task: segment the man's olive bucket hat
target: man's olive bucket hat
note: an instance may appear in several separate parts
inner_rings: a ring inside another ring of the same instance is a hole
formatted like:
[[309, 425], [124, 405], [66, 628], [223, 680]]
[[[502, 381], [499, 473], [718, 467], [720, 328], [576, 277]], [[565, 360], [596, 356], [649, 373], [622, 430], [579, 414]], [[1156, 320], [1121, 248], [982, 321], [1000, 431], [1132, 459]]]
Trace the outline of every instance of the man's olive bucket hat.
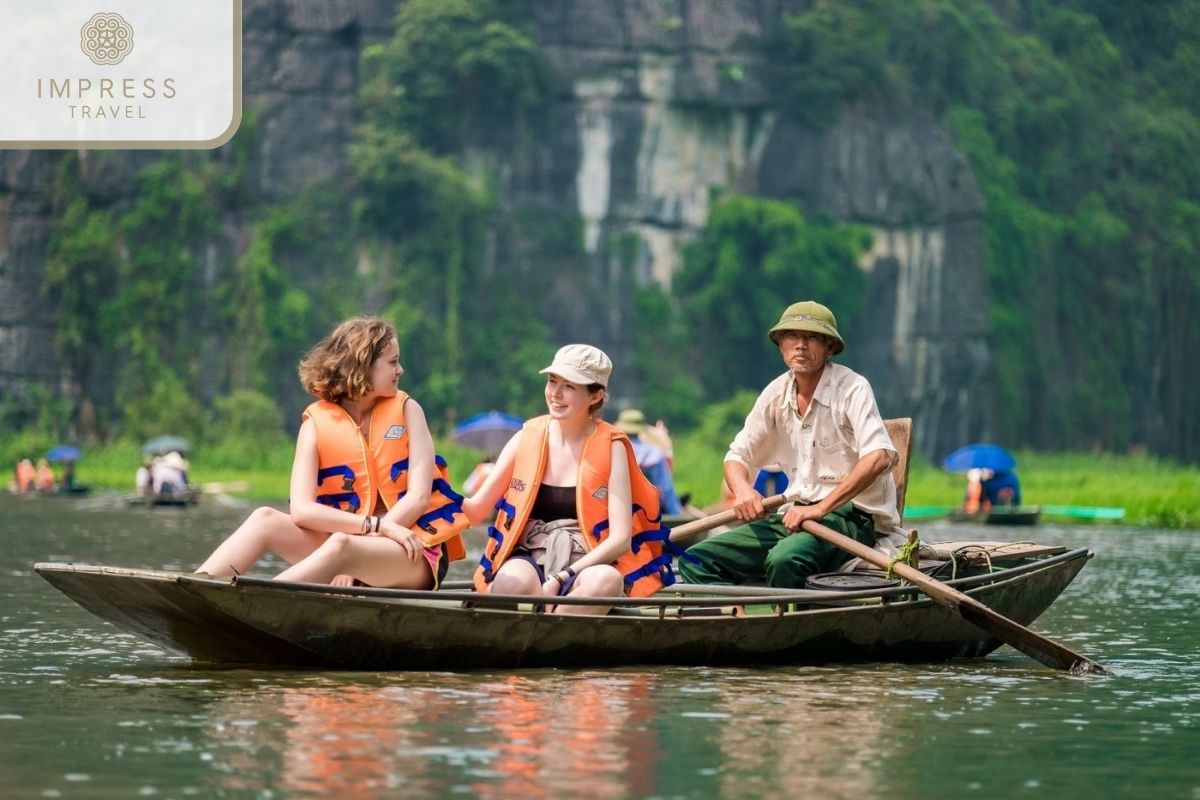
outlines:
[[835, 340], [833, 353], [836, 355], [844, 350], [845, 344], [837, 329], [836, 318], [829, 308], [814, 301], [804, 301], [791, 304], [783, 313], [778, 323], [769, 330], [768, 334], [772, 342], [778, 345], [780, 336], [783, 332], [797, 330], [822, 334]]

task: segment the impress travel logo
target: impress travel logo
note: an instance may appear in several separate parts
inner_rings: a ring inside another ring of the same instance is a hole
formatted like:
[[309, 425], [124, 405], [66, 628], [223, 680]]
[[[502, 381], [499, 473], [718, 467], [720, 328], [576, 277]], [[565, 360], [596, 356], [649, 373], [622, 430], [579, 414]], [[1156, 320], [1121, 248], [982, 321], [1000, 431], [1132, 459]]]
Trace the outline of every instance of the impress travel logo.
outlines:
[[96, 65], [112, 65], [120, 63], [133, 49], [133, 30], [126, 20], [116, 13], [96, 13], [83, 27], [81, 33], [81, 49]]
[[241, 120], [241, 0], [191, 0], [187, 3], [164, 3], [160, 0], [125, 0], [99, 7], [97, 0], [43, 0], [35, 4], [7, 0], [6, 25], [0, 28], [0, 106], [0, 148], [188, 149], [217, 147], [231, 139]]

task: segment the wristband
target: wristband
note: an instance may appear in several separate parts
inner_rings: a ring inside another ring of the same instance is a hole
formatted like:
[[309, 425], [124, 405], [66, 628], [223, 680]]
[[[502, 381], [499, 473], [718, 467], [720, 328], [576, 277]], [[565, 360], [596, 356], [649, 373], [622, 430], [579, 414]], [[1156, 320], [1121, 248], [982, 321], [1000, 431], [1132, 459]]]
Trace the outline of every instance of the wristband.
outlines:
[[370, 515], [368, 515], [364, 517], [361, 528], [361, 532], [365, 534], [370, 533], [372, 524]]
[[568, 579], [575, 577], [577, 573], [572, 567], [568, 566], [563, 570], [567, 573]]

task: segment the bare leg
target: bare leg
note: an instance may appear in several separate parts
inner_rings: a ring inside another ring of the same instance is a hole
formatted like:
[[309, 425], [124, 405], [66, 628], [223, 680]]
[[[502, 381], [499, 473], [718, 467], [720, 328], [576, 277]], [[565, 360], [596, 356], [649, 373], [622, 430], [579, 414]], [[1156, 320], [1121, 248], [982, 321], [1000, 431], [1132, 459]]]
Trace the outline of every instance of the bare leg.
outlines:
[[374, 587], [427, 589], [433, 586], [433, 575], [428, 561], [422, 554], [416, 562], [410, 560], [405, 550], [396, 542], [386, 537], [357, 535], [336, 532], [331, 534], [316, 550], [277, 576], [277, 580], [330, 583], [336, 575], [348, 574]]
[[[567, 595], [573, 597], [620, 597], [623, 592], [623, 580], [619, 571], [610, 565], [595, 565], [581, 570]], [[606, 615], [612, 606], [593, 606], [557, 605], [553, 613], [568, 615]]]
[[527, 561], [523, 559], [513, 559], [503, 564], [491, 585], [490, 591], [497, 594], [542, 595], [542, 583], [535, 568]]
[[225, 577], [248, 572], [265, 552], [272, 551], [289, 563], [296, 563], [315, 551], [330, 535], [298, 527], [289, 514], [269, 507], [260, 507], [253, 512], [208, 558], [197, 570], [218, 577]]

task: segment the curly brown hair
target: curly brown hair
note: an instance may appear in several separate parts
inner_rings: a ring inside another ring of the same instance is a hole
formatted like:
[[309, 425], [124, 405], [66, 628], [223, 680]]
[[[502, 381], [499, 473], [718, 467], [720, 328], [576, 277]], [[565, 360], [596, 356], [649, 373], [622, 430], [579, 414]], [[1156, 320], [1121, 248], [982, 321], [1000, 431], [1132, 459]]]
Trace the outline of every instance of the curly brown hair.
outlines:
[[307, 353], [300, 363], [298, 370], [300, 381], [307, 392], [321, 399], [336, 403], [346, 399], [357, 399], [371, 392], [370, 375], [372, 365], [392, 340], [397, 339], [396, 329], [384, 320], [372, 317], [355, 317], [344, 321]]

